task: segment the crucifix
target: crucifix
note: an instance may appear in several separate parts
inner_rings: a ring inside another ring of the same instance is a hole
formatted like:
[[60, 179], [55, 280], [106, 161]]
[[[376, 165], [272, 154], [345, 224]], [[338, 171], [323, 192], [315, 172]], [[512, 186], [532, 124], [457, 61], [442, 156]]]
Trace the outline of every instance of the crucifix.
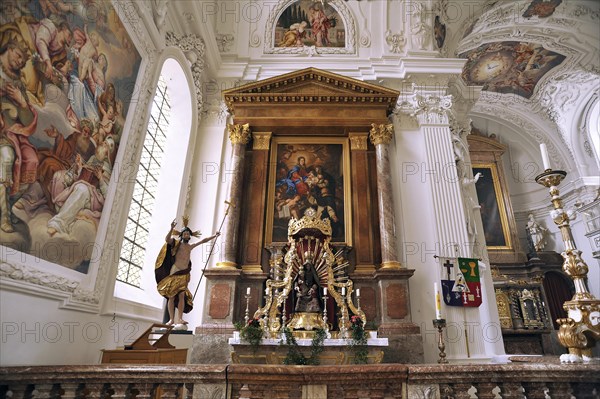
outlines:
[[450, 280], [450, 269], [453, 268], [453, 264], [451, 263], [450, 262], [448, 258], [445, 263], [445, 264], [441, 265], [447, 270], [447, 280]]

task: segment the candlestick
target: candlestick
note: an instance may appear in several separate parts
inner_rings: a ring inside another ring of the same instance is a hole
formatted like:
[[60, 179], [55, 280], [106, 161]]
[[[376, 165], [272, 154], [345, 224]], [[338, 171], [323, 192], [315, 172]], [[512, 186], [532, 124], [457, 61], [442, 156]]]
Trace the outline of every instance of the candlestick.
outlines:
[[448, 363], [445, 352], [445, 344], [443, 338], [443, 330], [446, 326], [446, 320], [439, 318], [433, 320], [434, 327], [438, 329], [438, 348], [440, 352], [439, 355], [438, 363], [443, 364]]
[[545, 143], [541, 143], [540, 145], [540, 149], [542, 157], [543, 164], [544, 170], [551, 170], [550, 162], [548, 153], [547, 148]]
[[436, 319], [442, 319], [441, 306], [441, 299], [440, 294], [437, 283], [438, 282], [434, 283], [435, 306], [436, 314]]
[[249, 290], [250, 290], [249, 286], [246, 292], [247, 292], [245, 296], [246, 301], [245, 318], [244, 316], [245, 324], [246, 325], [248, 325], [249, 317], [249, 301], [250, 297]]
[[[600, 301], [588, 290], [587, 283], [588, 266], [581, 256], [581, 251], [577, 249], [570, 225], [572, 218], [570, 212], [565, 210], [558, 186], [567, 174], [564, 170], [547, 170], [535, 178], [537, 183], [549, 189], [551, 199], [554, 209], [551, 214], [553, 220], [560, 230], [565, 249], [562, 253], [564, 259], [563, 270], [574, 281], [575, 293], [572, 299], [564, 303], [563, 307], [567, 312], [568, 318], [559, 318], [556, 322], [560, 325], [558, 337], [560, 344], [569, 350], [569, 354], [561, 355], [561, 362], [578, 362], [592, 357], [592, 351], [599, 340], [600, 327], [591, 325], [591, 312], [600, 312]], [[590, 314], [589, 318], [580, 315]], [[596, 329], [592, 334], [588, 333], [592, 330]]]
[[323, 320], [325, 327], [326, 336], [328, 336], [329, 335], [329, 331], [327, 313], [327, 300], [328, 298], [327, 293], [327, 289], [325, 286], [324, 291], [323, 299], [324, 303], [323, 316]]

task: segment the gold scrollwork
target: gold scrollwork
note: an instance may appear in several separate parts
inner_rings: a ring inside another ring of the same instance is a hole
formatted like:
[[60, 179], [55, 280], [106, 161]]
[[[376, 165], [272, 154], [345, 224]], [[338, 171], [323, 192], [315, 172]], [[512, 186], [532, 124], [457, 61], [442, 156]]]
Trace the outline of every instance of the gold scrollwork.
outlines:
[[250, 131], [250, 127], [248, 123], [244, 124], [229, 124], [227, 125], [229, 137], [230, 140], [233, 145], [237, 144], [241, 144], [245, 145], [249, 142], [251, 135]]
[[388, 144], [391, 142], [393, 135], [393, 124], [377, 124], [373, 123], [370, 132], [370, 137], [371, 141], [374, 145], [383, 144]]

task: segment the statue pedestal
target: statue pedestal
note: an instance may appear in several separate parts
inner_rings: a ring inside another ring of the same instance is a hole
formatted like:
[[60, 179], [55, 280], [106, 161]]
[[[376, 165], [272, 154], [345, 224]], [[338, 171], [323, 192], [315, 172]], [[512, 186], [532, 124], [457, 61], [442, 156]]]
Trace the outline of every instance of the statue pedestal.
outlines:
[[[288, 346], [280, 344], [281, 339], [263, 339], [256, 350], [246, 342], [236, 338], [230, 338], [229, 343], [233, 348], [231, 355], [232, 363], [237, 364], [275, 364], [282, 365], [288, 351]], [[348, 339], [324, 339], [324, 349], [319, 356], [320, 365], [333, 365], [354, 364], [354, 352], [352, 346], [352, 340]], [[383, 349], [388, 346], [388, 338], [370, 338], [367, 340], [368, 354], [368, 364], [379, 364], [383, 359], [384, 354]], [[298, 346], [298, 350], [306, 356], [310, 356], [312, 339], [297, 339]]]

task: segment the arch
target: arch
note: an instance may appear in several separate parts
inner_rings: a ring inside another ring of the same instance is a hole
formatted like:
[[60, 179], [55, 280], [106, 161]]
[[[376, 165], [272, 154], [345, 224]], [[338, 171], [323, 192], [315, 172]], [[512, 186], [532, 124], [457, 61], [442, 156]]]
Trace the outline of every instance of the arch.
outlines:
[[[143, 147], [151, 125], [157, 121], [153, 115], [159, 110], [155, 103], [160, 78], [164, 80], [170, 105], [170, 119], [165, 134], [164, 154], [160, 166], [154, 201], [143, 258], [139, 289], [116, 281], [114, 293], [116, 297], [162, 309], [164, 299], [158, 295], [152, 269], [158, 252], [164, 243], [164, 237], [172, 220], [178, 215], [182, 214], [186, 201], [191, 160], [193, 152], [198, 115], [193, 79], [189, 65], [181, 50], [174, 48], [166, 48], [156, 65], [153, 100], [149, 104], [146, 133], [140, 136], [139, 147]], [[148, 154], [148, 150], [142, 148], [137, 159], [141, 159], [143, 153]], [[141, 166], [136, 176], [140, 176]]]

